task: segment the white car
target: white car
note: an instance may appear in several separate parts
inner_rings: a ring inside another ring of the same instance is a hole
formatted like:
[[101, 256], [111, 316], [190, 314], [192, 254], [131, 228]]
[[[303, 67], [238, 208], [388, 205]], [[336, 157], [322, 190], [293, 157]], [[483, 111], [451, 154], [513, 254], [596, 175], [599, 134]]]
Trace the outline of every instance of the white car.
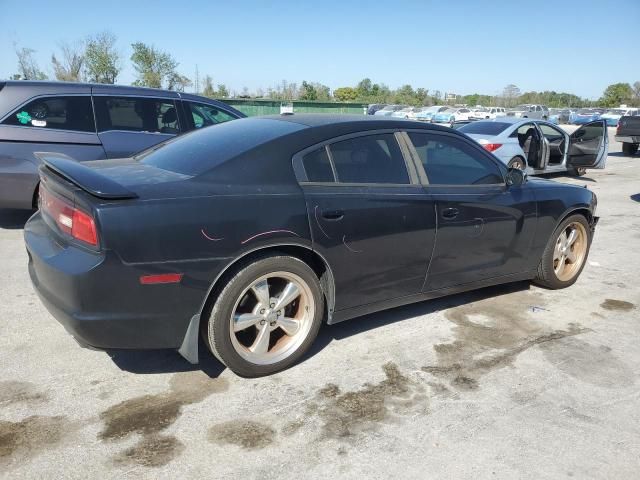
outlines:
[[449, 108], [436, 114], [432, 118], [432, 123], [452, 123], [456, 121], [465, 120], [469, 120], [471, 110], [467, 108]]
[[477, 120], [480, 119], [485, 119], [489, 118], [489, 111], [487, 108], [483, 107], [472, 108], [469, 117], [469, 119]]
[[420, 110], [416, 107], [405, 107], [405, 108], [393, 112], [390, 116], [394, 118], [404, 118], [406, 119], [415, 118], [415, 110]]

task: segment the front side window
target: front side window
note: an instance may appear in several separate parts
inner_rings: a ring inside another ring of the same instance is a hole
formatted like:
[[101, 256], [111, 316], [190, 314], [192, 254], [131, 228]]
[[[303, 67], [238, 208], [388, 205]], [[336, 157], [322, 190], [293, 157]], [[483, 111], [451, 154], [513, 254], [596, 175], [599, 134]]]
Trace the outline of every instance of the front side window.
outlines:
[[99, 132], [114, 130], [176, 134], [180, 132], [180, 128], [174, 100], [139, 97], [110, 97], [94, 96]]
[[394, 135], [390, 133], [357, 137], [334, 143], [329, 146], [338, 182], [344, 183], [410, 184], [409, 178], [404, 158]]
[[193, 128], [197, 129], [216, 124], [225, 122], [236, 119], [236, 117], [222, 110], [217, 108], [213, 105], [185, 101], [184, 104], [187, 111], [187, 115], [190, 116], [193, 122]]
[[425, 170], [430, 185], [476, 185], [503, 184], [503, 178], [499, 169], [492, 161], [464, 141], [448, 136], [411, 132], [409, 136]]
[[556, 129], [545, 124], [538, 124], [539, 127], [543, 135], [550, 141], [552, 141], [564, 138], [564, 134]]
[[2, 122], [7, 125], [24, 126], [48, 129], [68, 130], [95, 133], [95, 124], [90, 96], [57, 96], [36, 99], [19, 108]]

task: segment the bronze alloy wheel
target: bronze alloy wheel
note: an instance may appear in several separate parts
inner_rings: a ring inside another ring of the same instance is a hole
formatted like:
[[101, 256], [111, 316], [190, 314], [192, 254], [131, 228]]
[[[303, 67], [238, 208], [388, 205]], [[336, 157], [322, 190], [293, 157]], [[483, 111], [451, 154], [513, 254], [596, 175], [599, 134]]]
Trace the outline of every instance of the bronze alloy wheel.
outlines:
[[315, 309], [314, 298], [308, 285], [301, 277], [290, 272], [279, 271], [262, 276], [254, 281], [240, 295], [236, 302], [230, 320], [230, 328], [231, 342], [237, 354], [250, 363], [260, 365], [268, 365], [282, 361], [297, 351], [308, 335], [312, 325]]
[[514, 168], [520, 169], [521, 170], [525, 170], [525, 165], [523, 161], [523, 160], [518, 157], [514, 157], [509, 164], [509, 167]]
[[579, 222], [571, 222], [560, 233], [556, 241], [553, 256], [553, 266], [554, 272], [558, 280], [565, 282], [572, 280], [580, 271], [588, 250], [588, 237], [587, 232], [583, 224]]

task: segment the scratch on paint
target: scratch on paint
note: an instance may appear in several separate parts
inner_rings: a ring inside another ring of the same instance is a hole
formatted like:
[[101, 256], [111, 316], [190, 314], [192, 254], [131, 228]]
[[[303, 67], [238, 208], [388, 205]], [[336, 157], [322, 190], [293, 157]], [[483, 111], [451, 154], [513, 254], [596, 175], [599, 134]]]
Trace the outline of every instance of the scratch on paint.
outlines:
[[204, 229], [201, 229], [201, 232], [204, 237], [209, 240], [215, 242], [220, 241], [224, 239], [224, 237], [219, 238], [215, 238], [208, 236]]
[[256, 234], [241, 242], [243, 245], [256, 238], [260, 236], [276, 233], [289, 233], [298, 237], [300, 236], [296, 233], [292, 231], [288, 230], [271, 230], [273, 231], [268, 231]]
[[318, 214], [317, 211], [319, 207], [317, 204], [314, 209], [314, 213], [316, 221], [317, 224], [321, 232], [329, 239], [331, 239], [331, 237], [326, 233], [321, 224], [318, 218]]
[[343, 243], [347, 249], [354, 253], [362, 253], [362, 250], [358, 250], [354, 249], [347, 244], [345, 240], [346, 235], [343, 235], [342, 242], [343, 240]]

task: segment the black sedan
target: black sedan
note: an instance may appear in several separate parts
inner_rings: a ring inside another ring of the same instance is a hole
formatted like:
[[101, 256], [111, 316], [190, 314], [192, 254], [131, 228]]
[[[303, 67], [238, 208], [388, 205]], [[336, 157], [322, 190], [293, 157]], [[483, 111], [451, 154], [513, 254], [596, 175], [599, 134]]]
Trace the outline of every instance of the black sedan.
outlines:
[[200, 332], [214, 356], [242, 376], [263, 376], [293, 365], [311, 345], [322, 323], [335, 323], [375, 311], [499, 283], [531, 279], [548, 288], [564, 288], [575, 282], [585, 264], [596, 222], [596, 197], [590, 190], [541, 179], [529, 179], [519, 170], [510, 170], [467, 136], [446, 127], [408, 121], [362, 116], [291, 115], [243, 119], [184, 135], [129, 159], [105, 160], [82, 164], [46, 154], [41, 169], [40, 210], [24, 226], [31, 279], [45, 306], [81, 344], [103, 349], [176, 348], [189, 361], [198, 362], [198, 336]]

